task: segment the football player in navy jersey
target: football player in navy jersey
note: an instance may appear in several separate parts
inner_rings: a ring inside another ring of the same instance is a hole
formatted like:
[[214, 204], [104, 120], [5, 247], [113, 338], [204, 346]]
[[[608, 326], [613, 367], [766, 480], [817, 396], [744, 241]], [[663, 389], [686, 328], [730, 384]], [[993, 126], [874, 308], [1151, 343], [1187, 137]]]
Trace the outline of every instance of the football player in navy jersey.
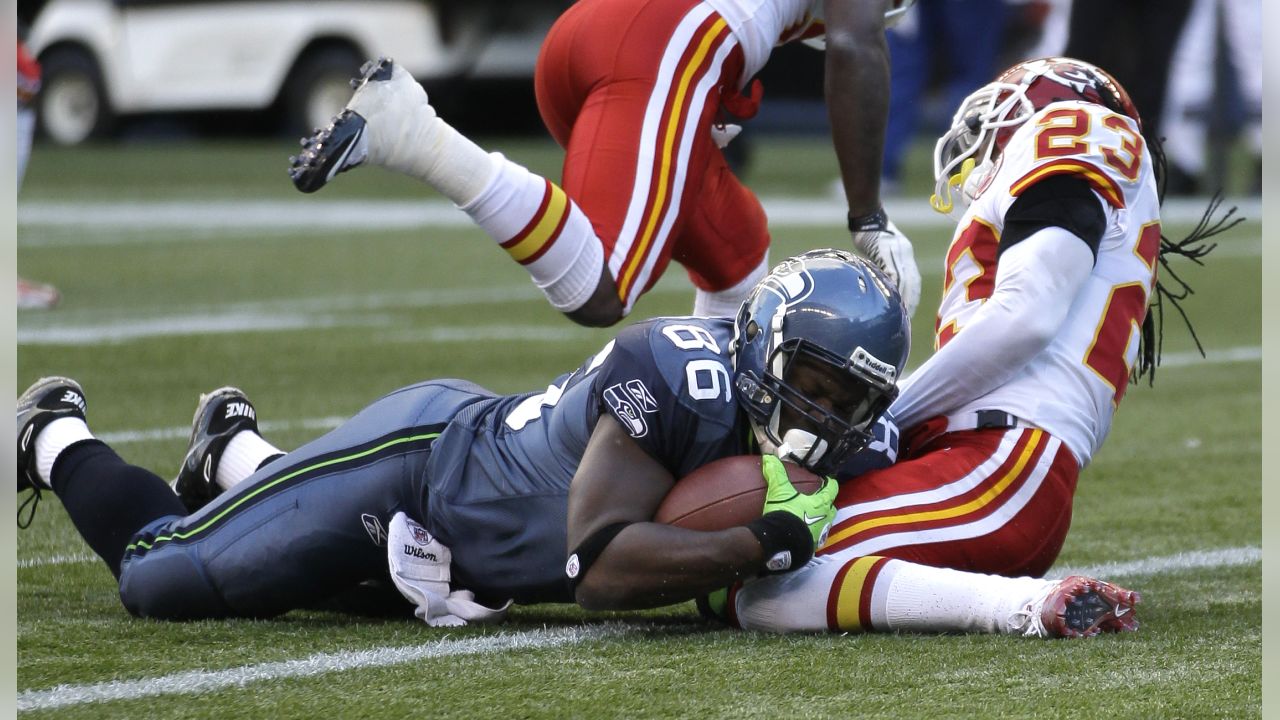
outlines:
[[[895, 382], [909, 354], [909, 325], [899, 295], [882, 271], [844, 251], [813, 251], [783, 262], [760, 282], [736, 318], [661, 318], [630, 326], [577, 369], [538, 392], [500, 397], [464, 380], [431, 380], [392, 392], [325, 436], [284, 455], [259, 435], [253, 405], [238, 391], [227, 387], [202, 398], [186, 462], [173, 488], [149, 471], [128, 464], [87, 429], [83, 389], [73, 380], [51, 376], [34, 384], [18, 401], [18, 489], [53, 490], [81, 534], [119, 579], [122, 602], [133, 615], [172, 619], [275, 615], [340, 593], [363, 582], [390, 579], [432, 625], [499, 617], [508, 603], [577, 602], [590, 610], [649, 607], [689, 600], [744, 577], [796, 568], [809, 559], [833, 516], [834, 480], [812, 495], [796, 494], [779, 463], [789, 459], [825, 476], [868, 441], [867, 431], [896, 395]], [[702, 533], [649, 522], [676, 479], [715, 459], [749, 453], [768, 454], [772, 494], [782, 498], [748, 526]]]
[[[791, 460], [825, 476], [869, 443], [871, 427], [897, 394], [895, 382], [908, 357], [908, 324], [899, 296], [883, 272], [843, 251], [813, 251], [781, 263], [755, 288], [735, 318], [660, 318], [630, 326], [577, 369], [539, 392], [500, 397], [464, 380], [433, 380], [391, 392], [334, 431], [292, 452], [283, 454], [258, 434], [255, 409], [241, 391], [226, 387], [201, 397], [186, 459], [172, 488], [150, 471], [128, 464], [87, 429], [85, 395], [76, 381], [53, 376], [38, 381], [17, 400], [18, 488], [57, 493], [78, 531], [118, 579], [122, 604], [135, 616], [167, 619], [262, 617], [348, 599], [369, 587], [384, 602], [392, 584], [431, 627], [501, 620], [512, 603], [575, 602], [588, 609], [640, 608], [681, 602], [763, 573], [798, 577], [835, 516], [833, 479], [812, 495], [796, 493], [781, 462]], [[1132, 629], [1137, 594], [1083, 577], [993, 592], [989, 576], [901, 563], [900, 578], [920, 570], [953, 601], [942, 607], [920, 602], [921, 583], [887, 586], [885, 598], [928, 620], [933, 630], [1012, 632], [1048, 637], [1096, 634], [1101, 629]], [[651, 522], [659, 503], [678, 479], [716, 458], [760, 452], [768, 491], [761, 517], [743, 527], [701, 532]]]

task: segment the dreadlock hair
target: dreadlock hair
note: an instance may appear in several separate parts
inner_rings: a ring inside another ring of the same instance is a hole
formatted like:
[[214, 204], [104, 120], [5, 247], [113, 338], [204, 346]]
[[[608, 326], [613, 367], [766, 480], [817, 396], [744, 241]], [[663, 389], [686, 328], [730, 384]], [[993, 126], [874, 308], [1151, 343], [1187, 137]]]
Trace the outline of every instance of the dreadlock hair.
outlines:
[[[1215, 220], [1214, 216], [1222, 204], [1221, 191], [1215, 194], [1195, 227], [1185, 238], [1173, 242], [1162, 233], [1158, 255], [1159, 267], [1153, 293], [1140, 333], [1138, 359], [1131, 371], [1130, 381], [1137, 384], [1145, 375], [1150, 386], [1154, 384], [1155, 373], [1161, 357], [1164, 326], [1164, 308], [1167, 301], [1181, 317], [1202, 357], [1206, 354], [1182, 305], [1182, 301], [1194, 293], [1193, 289], [1180, 277], [1170, 264], [1171, 256], [1179, 256], [1190, 260], [1198, 265], [1203, 265], [1202, 258], [1217, 247], [1217, 243], [1205, 244], [1207, 239], [1229, 230], [1244, 221], [1244, 217], [1234, 217], [1237, 207], [1233, 206]], [[1163, 204], [1165, 194], [1167, 161], [1159, 138], [1147, 141], [1152, 160], [1159, 202]]]

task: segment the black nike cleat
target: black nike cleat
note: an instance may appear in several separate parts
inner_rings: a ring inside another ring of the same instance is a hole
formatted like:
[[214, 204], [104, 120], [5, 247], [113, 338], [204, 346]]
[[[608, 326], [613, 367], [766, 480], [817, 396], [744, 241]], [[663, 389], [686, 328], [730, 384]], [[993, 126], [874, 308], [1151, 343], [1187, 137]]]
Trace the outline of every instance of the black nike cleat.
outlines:
[[362, 96], [362, 90], [371, 83], [384, 83], [391, 80], [394, 64], [390, 58], [382, 57], [365, 63], [361, 68], [361, 77], [351, 80], [355, 93], [343, 111], [333, 118], [329, 125], [300, 140], [302, 149], [299, 155], [290, 157], [290, 176], [296, 188], [305, 193], [313, 193], [323, 187], [338, 174], [361, 165], [368, 156], [367, 119], [352, 108]]
[[256, 410], [245, 394], [237, 388], [226, 386], [202, 395], [194, 415], [189, 445], [183, 464], [171, 486], [190, 513], [195, 513], [224, 491], [216, 482], [218, 464], [229, 441], [238, 433], [245, 430], [257, 432]]
[[[17, 448], [17, 485], [18, 493], [29, 489], [33, 492], [20, 506], [18, 512], [18, 526], [24, 528], [28, 527], [41, 497], [41, 490], [51, 490], [50, 485], [37, 473], [35, 446], [36, 438], [42, 429], [55, 420], [66, 417], [85, 419], [86, 402], [82, 388], [75, 380], [56, 376], [42, 378], [32, 385], [18, 398], [16, 408]], [[22, 511], [30, 506], [24, 522]]]

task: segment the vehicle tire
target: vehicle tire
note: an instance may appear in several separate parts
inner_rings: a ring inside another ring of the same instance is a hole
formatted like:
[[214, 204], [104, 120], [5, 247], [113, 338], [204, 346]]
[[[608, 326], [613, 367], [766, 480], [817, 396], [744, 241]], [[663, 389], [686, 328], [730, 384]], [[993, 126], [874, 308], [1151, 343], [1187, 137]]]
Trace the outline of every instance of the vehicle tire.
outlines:
[[351, 79], [358, 77], [363, 60], [354, 49], [342, 47], [327, 47], [304, 54], [295, 65], [282, 92], [284, 127], [287, 132], [300, 135], [325, 126], [344, 106], [352, 94]]
[[75, 145], [108, 135], [115, 127], [115, 114], [109, 103], [99, 64], [88, 51], [76, 47], [61, 47], [50, 50], [39, 58], [42, 68], [42, 87], [37, 99], [38, 128], [43, 136], [60, 145]]

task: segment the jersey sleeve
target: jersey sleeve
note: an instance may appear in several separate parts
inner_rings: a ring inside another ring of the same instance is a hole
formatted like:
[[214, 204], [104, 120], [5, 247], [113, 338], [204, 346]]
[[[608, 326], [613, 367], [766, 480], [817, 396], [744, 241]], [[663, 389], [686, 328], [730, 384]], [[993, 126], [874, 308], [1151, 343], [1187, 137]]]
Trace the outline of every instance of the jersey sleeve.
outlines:
[[642, 448], [678, 478], [709, 461], [728, 454], [726, 444], [731, 444], [737, 413], [727, 349], [727, 337], [718, 337], [712, 324], [698, 319], [683, 318], [645, 322], [628, 328], [619, 334], [610, 354], [600, 366], [596, 381], [601, 413], [610, 413]]

